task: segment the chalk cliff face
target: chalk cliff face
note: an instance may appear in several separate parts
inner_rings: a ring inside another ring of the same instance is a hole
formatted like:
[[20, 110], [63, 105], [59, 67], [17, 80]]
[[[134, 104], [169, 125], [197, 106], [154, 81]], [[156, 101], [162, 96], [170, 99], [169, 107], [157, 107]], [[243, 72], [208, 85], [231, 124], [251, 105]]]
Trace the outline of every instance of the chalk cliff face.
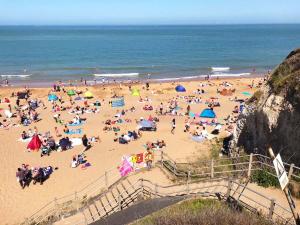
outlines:
[[290, 53], [286, 59], [277, 67], [271, 75], [267, 83], [261, 90], [257, 91], [249, 101], [247, 106], [242, 114], [240, 115], [231, 145], [231, 150], [233, 153], [236, 151], [235, 147], [239, 147], [247, 153], [259, 153], [266, 154], [268, 144], [272, 147], [275, 153], [280, 152], [284, 160], [289, 160], [300, 166], [300, 49], [296, 49]]

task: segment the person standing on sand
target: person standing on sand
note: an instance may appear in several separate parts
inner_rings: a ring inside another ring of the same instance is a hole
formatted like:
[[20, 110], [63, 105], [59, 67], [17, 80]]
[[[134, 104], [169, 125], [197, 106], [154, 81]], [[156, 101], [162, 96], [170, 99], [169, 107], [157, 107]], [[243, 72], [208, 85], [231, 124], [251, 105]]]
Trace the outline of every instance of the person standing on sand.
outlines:
[[172, 120], [172, 127], [171, 132], [173, 135], [176, 127], [176, 122], [174, 117]]
[[164, 114], [163, 113], [163, 103], [161, 102], [159, 109], [160, 115]]
[[85, 133], [82, 138], [82, 143], [85, 149], [83, 150], [86, 151], [91, 148], [91, 146], [87, 137]]

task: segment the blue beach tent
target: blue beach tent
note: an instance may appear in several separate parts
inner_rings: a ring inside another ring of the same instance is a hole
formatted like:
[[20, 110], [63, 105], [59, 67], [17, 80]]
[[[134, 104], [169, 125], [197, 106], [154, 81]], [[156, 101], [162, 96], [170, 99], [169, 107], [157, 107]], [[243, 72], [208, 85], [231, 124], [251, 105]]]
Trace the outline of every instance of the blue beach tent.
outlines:
[[186, 92], [185, 86], [184, 88], [182, 85], [177, 85], [179, 86], [176, 86], [175, 90], [178, 92]]
[[200, 115], [200, 117], [205, 118], [216, 118], [216, 116], [215, 112], [211, 109], [207, 108], [208, 109], [204, 109]]
[[151, 121], [145, 120], [141, 120], [143, 121], [140, 121], [139, 125], [142, 127], [146, 128], [150, 128], [155, 126], [153, 122]]
[[112, 105], [111, 103], [112, 107], [121, 107], [125, 106], [125, 103], [124, 98], [120, 98], [112, 100]]
[[48, 96], [48, 101], [54, 101], [58, 100], [58, 98], [55, 94], [51, 94], [49, 95]]

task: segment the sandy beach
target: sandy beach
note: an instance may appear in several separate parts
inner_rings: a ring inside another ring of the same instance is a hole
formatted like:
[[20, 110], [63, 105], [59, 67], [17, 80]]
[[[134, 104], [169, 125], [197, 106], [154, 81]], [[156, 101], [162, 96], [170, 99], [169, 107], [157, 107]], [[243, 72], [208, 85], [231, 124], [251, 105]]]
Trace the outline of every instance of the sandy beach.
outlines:
[[[233, 113], [234, 107], [240, 107], [240, 103], [234, 100], [247, 100], [257, 89], [258, 83], [262, 82], [262, 78], [223, 78], [219, 80], [205, 81], [194, 81], [180, 82], [185, 88], [187, 92], [176, 92], [175, 88], [179, 82], [150, 83], [150, 87], [147, 91], [144, 84], [133, 84], [130, 89], [138, 89], [141, 96], [133, 96], [127, 85], [93, 86], [65, 87], [65, 91], [74, 89], [83, 91], [82, 98], [87, 90], [93, 94], [93, 98], [74, 102], [71, 106], [68, 95], [62, 92], [52, 92], [66, 101], [59, 105], [72, 107], [64, 111], [52, 112], [52, 102], [48, 101], [48, 95], [52, 89], [48, 88], [36, 88], [30, 89], [31, 93], [29, 99], [37, 99], [42, 100], [46, 107], [41, 105], [35, 110], [41, 120], [28, 126], [19, 125], [11, 126], [13, 124], [18, 124], [18, 118], [5, 119], [5, 110], [8, 110], [10, 104], [12, 108], [11, 113], [16, 113], [16, 97], [11, 97], [12, 92], [22, 91], [22, 88], [0, 88], [0, 97], [2, 101], [0, 105], [2, 118], [0, 117], [3, 126], [0, 130], [1, 142], [0, 155], [2, 159], [0, 175], [0, 210], [1, 224], [18, 224], [35, 211], [54, 198], [75, 192], [93, 181], [107, 170], [118, 167], [121, 163], [121, 156], [145, 152], [145, 143], [163, 139], [167, 145], [162, 150], [176, 160], [186, 161], [209, 157], [211, 140], [207, 139], [201, 142], [196, 142], [191, 139], [191, 133], [184, 132], [186, 120], [190, 117], [185, 115], [187, 107], [190, 104], [190, 111], [196, 114], [197, 118], [194, 122], [198, 122], [204, 118], [199, 118], [198, 114], [208, 107], [207, 100], [214, 98], [214, 102], [219, 102], [220, 106], [212, 108], [216, 115], [216, 122], [222, 124], [220, 132], [216, 137], [225, 137], [230, 134], [226, 131], [229, 125], [224, 119], [231, 115], [234, 127], [234, 119], [239, 113]], [[60, 138], [56, 137], [54, 127], [58, 128], [59, 133], [66, 136], [63, 132], [64, 126], [55, 122], [53, 115], [59, 114], [64, 123], [73, 119], [76, 114], [69, 113], [76, 105], [83, 106], [85, 101], [88, 105], [99, 101], [101, 105], [97, 113], [85, 113], [79, 116], [86, 119], [84, 125], [77, 127], [69, 127], [69, 129], [83, 129], [81, 134], [67, 135], [71, 138], [77, 137], [81, 139], [84, 133], [88, 138], [99, 136], [100, 142], [91, 143], [92, 147], [85, 152], [86, 160], [92, 165], [84, 169], [78, 168], [71, 168], [72, 157], [84, 150], [83, 146], [79, 145], [65, 151], [52, 151], [49, 156], [40, 157], [40, 152], [28, 152], [26, 148], [28, 143], [19, 140], [23, 131], [33, 130], [37, 128], [38, 133], [44, 133], [49, 131], [57, 142]], [[114, 141], [115, 136], [114, 131], [104, 131], [105, 121], [110, 120], [116, 120], [115, 114], [119, 114], [123, 108], [126, 114], [119, 117], [128, 122], [112, 125], [120, 127], [117, 138], [124, 132], [138, 130], [136, 120], [143, 118], [147, 119], [150, 115], [159, 119], [156, 132], [143, 132], [141, 137], [126, 144], [120, 144]], [[16, 178], [16, 171], [23, 163], [30, 166], [51, 166], [56, 169], [42, 185], [33, 183], [22, 189]], [[172, 99], [178, 103], [177, 115], [161, 115], [155, 113], [163, 102], [164, 112]], [[113, 95], [124, 96], [125, 106], [113, 109], [109, 103]], [[216, 92], [226, 89], [236, 89], [232, 96], [225, 96]], [[194, 119], [190, 118], [190, 132], [194, 132], [197, 126], [192, 124]], [[171, 131], [173, 117], [176, 121], [176, 127], [173, 135]], [[195, 96], [190, 98], [200, 103], [188, 103], [186, 96]], [[154, 107], [151, 111], [144, 110], [145, 104]], [[213, 130], [214, 126], [207, 125], [206, 128], [209, 134]], [[25, 100], [21, 100], [19, 105], [26, 105]], [[5, 98], [9, 99], [10, 103], [3, 103]], [[197, 89], [205, 91], [201, 94], [197, 93]], [[228, 81], [225, 86], [223, 81]], [[132, 106], [136, 109], [131, 111]], [[70, 98], [74, 99], [77, 95]]]

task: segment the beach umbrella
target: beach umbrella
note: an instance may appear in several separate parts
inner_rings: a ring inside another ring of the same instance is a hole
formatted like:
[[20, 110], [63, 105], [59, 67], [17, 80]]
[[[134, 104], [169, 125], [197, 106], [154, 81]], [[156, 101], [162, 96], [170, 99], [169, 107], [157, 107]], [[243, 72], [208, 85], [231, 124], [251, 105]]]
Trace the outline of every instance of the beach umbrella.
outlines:
[[69, 90], [67, 93], [68, 96], [72, 96], [76, 95], [76, 92], [73, 90]]
[[178, 85], [178, 87], [177, 85], [175, 89], [176, 91], [177, 92], [186, 92], [186, 90], [184, 86], [180, 85]]
[[89, 91], [86, 91], [84, 95], [86, 99], [87, 98], [93, 98], [93, 94]]
[[140, 96], [140, 91], [137, 89], [133, 89], [131, 95], [134, 96]]
[[54, 101], [58, 100], [58, 98], [55, 94], [51, 94], [49, 95], [48, 96], [48, 101]]

